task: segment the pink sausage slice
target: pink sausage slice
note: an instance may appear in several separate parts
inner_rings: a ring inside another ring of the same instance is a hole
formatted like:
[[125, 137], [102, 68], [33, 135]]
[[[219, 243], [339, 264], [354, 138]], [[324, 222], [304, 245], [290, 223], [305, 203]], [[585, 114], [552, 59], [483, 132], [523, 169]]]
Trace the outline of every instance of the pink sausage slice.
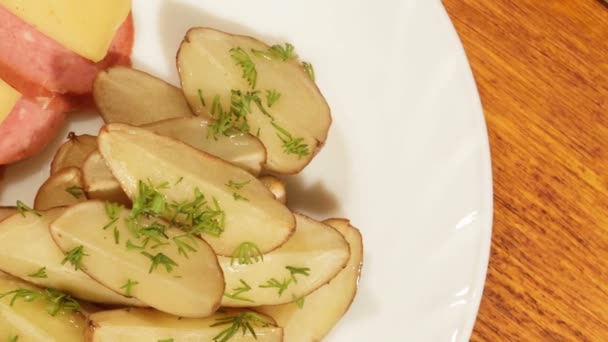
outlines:
[[115, 64], [124, 65], [130, 65], [130, 55], [133, 44], [134, 32], [132, 18], [130, 14], [117, 32], [112, 45], [105, 59], [97, 63], [88, 60], [61, 45], [49, 37], [41, 33], [5, 8], [0, 5], [0, 69], [7, 68], [21, 79], [42, 86], [48, 91], [63, 94], [85, 94], [91, 92], [94, 79], [99, 71]]
[[55, 109], [43, 108], [43, 104], [22, 97], [15, 105], [11, 112], [0, 126], [0, 165], [9, 164], [30, 157], [39, 151], [53, 139], [61, 127], [65, 117], [64, 113]]

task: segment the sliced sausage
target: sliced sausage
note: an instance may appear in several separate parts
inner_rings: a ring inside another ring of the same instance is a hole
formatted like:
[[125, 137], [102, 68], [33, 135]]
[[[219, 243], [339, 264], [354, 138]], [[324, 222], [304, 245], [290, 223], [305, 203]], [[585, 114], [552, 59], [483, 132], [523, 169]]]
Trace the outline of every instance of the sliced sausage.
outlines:
[[31, 25], [12, 13], [0, 5], [0, 77], [16, 88], [20, 88], [15, 83], [26, 82], [38, 85], [51, 92], [63, 94], [86, 94], [91, 92], [93, 82], [99, 70], [115, 65], [130, 65], [129, 57], [133, 46], [134, 30], [131, 14], [120, 27], [115, 36], [111, 47], [106, 58], [98, 63], [93, 62], [64, 47], [54, 40], [38, 31]]
[[22, 97], [17, 102], [9, 115], [0, 125], [0, 165], [12, 163], [24, 159], [33, 155], [39, 151], [53, 139], [61, 127], [65, 117], [64, 112], [53, 109], [48, 106], [48, 102], [42, 103]]

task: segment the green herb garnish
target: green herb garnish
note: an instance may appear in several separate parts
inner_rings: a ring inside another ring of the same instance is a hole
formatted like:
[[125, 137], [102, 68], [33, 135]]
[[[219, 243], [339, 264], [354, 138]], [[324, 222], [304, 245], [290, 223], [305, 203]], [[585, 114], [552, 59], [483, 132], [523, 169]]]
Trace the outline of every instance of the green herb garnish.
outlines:
[[[231, 90], [231, 106], [230, 111], [233, 116], [237, 119], [236, 122], [238, 122], [238, 119], [246, 119], [247, 115], [252, 112], [252, 104], [256, 105], [256, 106], [263, 114], [269, 115], [263, 106], [262, 101], [259, 95], [259, 91], [251, 91], [243, 92], [239, 90]], [[242, 128], [241, 131], [245, 131]]]
[[131, 212], [131, 218], [137, 218], [143, 214], [146, 214], [154, 216], [158, 216], [162, 214], [166, 204], [166, 198], [159, 190], [168, 188], [169, 186], [167, 182], [154, 186], [149, 179], [147, 183], [140, 180], [138, 183], [138, 195], [133, 200], [133, 206]]
[[230, 264], [233, 265], [235, 260], [241, 265], [252, 264], [256, 263], [260, 261], [264, 261], [263, 255], [257, 245], [253, 243], [249, 242], [243, 242], [238, 246], [232, 254]]
[[261, 288], [276, 288], [278, 291], [279, 296], [281, 296], [286, 289], [288, 288], [292, 281], [292, 279], [285, 279], [281, 282], [276, 279], [277, 278], [272, 278], [266, 282], [266, 284], [258, 286]]
[[18, 299], [22, 299], [26, 302], [32, 302], [37, 299], [44, 297], [42, 293], [28, 289], [24, 289], [20, 288], [20, 289], [13, 290], [2, 294], [0, 294], [0, 299], [8, 296], [13, 295], [13, 296], [10, 302], [10, 306], [13, 306]]
[[305, 300], [305, 295], [298, 297], [294, 294], [293, 293], [292, 297], [295, 303], [299, 309], [302, 309], [304, 306]]
[[132, 297], [132, 290], [134, 286], [139, 284], [140, 283], [136, 281], [132, 281], [131, 279], [128, 279], [126, 283], [121, 287], [119, 288], [125, 290], [125, 296], [130, 297]]
[[316, 77], [313, 65], [311, 63], [307, 62], [302, 62], [302, 66], [313, 82], [316, 81]]
[[233, 196], [234, 200], [239, 201], [237, 200], [245, 201], [249, 201], [249, 199], [237, 193], [233, 193]]
[[[211, 111], [211, 115], [214, 120], [209, 127], [210, 129], [209, 134], [213, 133], [213, 137], [215, 138], [219, 135], [229, 136], [233, 129], [232, 115], [230, 111], [224, 111], [224, 110], [220, 102], [220, 97], [216, 95], [213, 101]], [[246, 119], [245, 122], [240, 125], [244, 127], [247, 124]]]
[[80, 304], [69, 295], [63, 292], [52, 289], [46, 289], [42, 292], [35, 291], [21, 288], [1, 294], [0, 295], [0, 299], [9, 296], [13, 296], [10, 302], [10, 306], [13, 306], [18, 299], [22, 299], [26, 302], [32, 302], [38, 299], [42, 299], [48, 302], [49, 304], [46, 308], [46, 310], [50, 315], [55, 316], [62, 310], [67, 311], [76, 311], [80, 309]]
[[178, 247], [178, 252], [179, 254], [185, 256], [183, 257], [189, 258], [188, 253], [191, 252], [197, 252], [197, 250], [190, 244], [186, 241], [188, 240], [194, 244], [195, 246], [196, 244], [196, 240], [192, 235], [188, 234], [184, 234], [184, 235], [177, 236], [172, 239], [177, 247]]
[[233, 293], [225, 293], [224, 296], [231, 299], [244, 301], [253, 303], [254, 301], [248, 298], [241, 296], [241, 294], [245, 293], [251, 290], [252, 289], [250, 285], [246, 283], [243, 279], [240, 279], [240, 283], [243, 285], [232, 289]]
[[147, 257], [151, 260], [152, 263], [149, 272], [150, 274], [154, 270], [160, 265], [165, 267], [165, 269], [168, 273], [172, 272], [174, 266], [177, 268], [178, 264], [164, 254], [162, 253], [158, 253], [155, 255], [145, 252], [141, 252], [141, 254]]
[[17, 342], [19, 338], [19, 336], [17, 335], [13, 336], [8, 338], [8, 342]]
[[299, 158], [310, 155], [310, 152], [307, 144], [304, 143], [304, 138], [295, 138], [286, 130], [277, 124], [273, 122], [271, 123], [277, 131], [277, 135], [283, 143], [283, 149], [284, 153], [297, 155]]
[[238, 183], [231, 180], [229, 182], [225, 184], [228, 187], [238, 190], [242, 189], [244, 187], [250, 183], [252, 181], [246, 181], [239, 183]]
[[74, 198], [79, 199], [83, 196], [84, 196], [84, 188], [83, 188], [79, 186], [72, 186], [68, 187], [64, 190], [67, 192], [74, 197]]
[[224, 110], [220, 102], [219, 96], [215, 96], [211, 110], [211, 115], [214, 120], [210, 126], [210, 133], [215, 139], [219, 135], [229, 136], [235, 133], [249, 133], [250, 127], [247, 118], [252, 111], [254, 105], [260, 112], [272, 119], [272, 115], [267, 111], [263, 104], [259, 91], [249, 91], [245, 92], [238, 90], [231, 90], [230, 107], [228, 110]]
[[271, 108], [281, 97], [281, 93], [280, 93], [275, 90], [267, 90], [266, 92], [266, 96], [267, 104], [268, 108]]
[[242, 77], [247, 80], [248, 83], [252, 89], [255, 89], [257, 81], [257, 71], [255, 65], [248, 54], [242, 49], [242, 48], [239, 47], [230, 49], [230, 54], [236, 65], [240, 66], [243, 71]]
[[[144, 250], [148, 248], [155, 249], [161, 246], [166, 246], [175, 243], [180, 254], [187, 258], [190, 252], [196, 252], [196, 239], [193, 235], [202, 234], [207, 234], [218, 237], [223, 233], [225, 224], [225, 214], [216, 199], [210, 204], [198, 188], [194, 190], [194, 198], [190, 200], [178, 201], [168, 201], [160, 191], [169, 187], [167, 182], [154, 186], [151, 181], [145, 182], [139, 181], [138, 195], [134, 201], [131, 217], [125, 221], [127, 228], [135, 242], [127, 239], [126, 246], [127, 250]], [[166, 234], [167, 226], [158, 221], [142, 220], [138, 218], [163, 218], [169, 220], [172, 226], [185, 230], [186, 234], [171, 238]], [[165, 267], [178, 266], [171, 264], [172, 260], [167, 258], [162, 254], [157, 256], [159, 262], [166, 262]], [[157, 268], [159, 263], [155, 263], [152, 268]]]
[[151, 247], [153, 249], [166, 245], [169, 245], [168, 238], [165, 231], [166, 231], [167, 226], [155, 221], [148, 224], [141, 222], [134, 218], [131, 218], [126, 220], [127, 229], [134, 238], [141, 239], [142, 246], [135, 245], [132, 241], [127, 241], [127, 249], [145, 249], [151, 241], [153, 243]]
[[120, 233], [117, 227], [115, 226], [113, 229], [113, 233], [115, 244], [119, 244], [120, 242]]
[[295, 49], [293, 45], [289, 43], [285, 43], [284, 46], [279, 45], [275, 45], [271, 46], [268, 50], [264, 51], [257, 50], [253, 49], [251, 50], [253, 54], [259, 57], [262, 57], [273, 60], [279, 60], [283, 61], [294, 60], [298, 58], [298, 56], [295, 52]]
[[240, 331], [244, 336], [248, 331], [257, 340], [257, 336], [254, 327], [267, 327], [271, 325], [270, 323], [264, 320], [258, 315], [252, 312], [244, 312], [234, 316], [230, 316], [216, 319], [216, 323], [212, 324], [210, 327], [229, 325], [228, 327], [213, 338], [213, 342], [227, 342]]
[[217, 200], [213, 197], [213, 207], [207, 202], [204, 195], [195, 188], [195, 197], [193, 201], [174, 202], [169, 205], [169, 215], [166, 215], [173, 225], [188, 231], [188, 233], [195, 235], [198, 234], [207, 234], [218, 238], [224, 231], [225, 223], [225, 213], [221, 208]]
[[17, 209], [20, 214], [24, 217], [26, 217], [26, 213], [31, 213], [38, 217], [42, 216], [39, 212], [33, 209], [26, 205], [21, 201], [17, 201], [16, 204]]
[[121, 204], [113, 203], [106, 201], [104, 205], [105, 212], [108, 217], [110, 221], [103, 227], [103, 230], [105, 230], [117, 222], [121, 213], [124, 208]]
[[292, 280], [296, 283], [297, 283], [296, 275], [302, 275], [308, 277], [310, 274], [310, 268], [305, 268], [307, 267], [301, 268], [290, 266], [286, 266], [286, 269], [290, 272]]
[[129, 240], [127, 240], [126, 245], [127, 250], [141, 250], [145, 249], [145, 246], [143, 245], [140, 246], [136, 245]]
[[81, 244], [80, 246], [74, 248], [68, 252], [67, 253], [61, 264], [63, 265], [68, 262], [72, 265], [73, 265], [75, 270], [86, 270], [86, 269], [82, 264], [82, 258], [89, 255], [84, 252], [84, 248]]
[[148, 245], [149, 241], [154, 243], [150, 248], [154, 249], [164, 245], [170, 245], [167, 241], [168, 237], [165, 232], [167, 227], [159, 222], [153, 222], [147, 226], [145, 225], [139, 224], [138, 236], [143, 239], [143, 243], [144, 247]]
[[206, 103], [204, 99], [203, 93], [201, 89], [198, 89], [198, 96], [201, 103], [203, 107], [206, 107]]
[[28, 277], [37, 278], [48, 278], [47, 274], [46, 273], [46, 267], [45, 267], [40, 268], [40, 269], [33, 273], [28, 275]]

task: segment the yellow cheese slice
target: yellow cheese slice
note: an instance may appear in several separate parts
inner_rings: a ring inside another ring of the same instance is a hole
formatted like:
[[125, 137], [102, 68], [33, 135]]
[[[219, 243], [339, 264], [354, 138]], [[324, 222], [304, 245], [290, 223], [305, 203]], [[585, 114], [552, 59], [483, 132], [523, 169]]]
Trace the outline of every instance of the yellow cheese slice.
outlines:
[[19, 17], [65, 47], [86, 58], [95, 62], [102, 60], [106, 55], [118, 28], [126, 18], [131, 8], [131, 0], [51, 0], [0, 0], [0, 4]]
[[21, 95], [18, 91], [13, 88], [1, 79], [0, 80], [0, 123], [1, 125], [11, 112], [18, 100], [20, 99]]

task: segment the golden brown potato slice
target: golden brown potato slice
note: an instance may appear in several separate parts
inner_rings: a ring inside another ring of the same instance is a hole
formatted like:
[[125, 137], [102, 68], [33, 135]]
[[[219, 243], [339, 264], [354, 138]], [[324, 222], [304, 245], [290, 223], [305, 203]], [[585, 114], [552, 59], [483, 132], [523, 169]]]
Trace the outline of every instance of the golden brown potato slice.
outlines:
[[73, 167], [81, 168], [87, 156], [93, 151], [97, 149], [97, 137], [89, 135], [82, 135], [78, 136], [71, 132], [68, 136], [68, 141], [61, 145], [54, 157], [51, 164], [51, 174], [54, 174], [64, 168]]
[[[231, 255], [239, 245], [245, 242], [253, 243], [264, 253], [271, 251], [284, 243], [295, 230], [295, 220], [293, 214], [270, 193], [259, 180], [249, 173], [225, 161], [170, 138], [161, 136], [144, 129], [121, 124], [110, 124], [101, 129], [99, 140], [100, 151], [113, 173], [129, 197], [135, 202], [134, 197], [141, 197], [144, 185], [151, 190], [146, 192], [160, 193], [170, 208], [179, 207], [186, 202], [196, 202], [201, 198], [205, 204], [197, 210], [198, 218], [184, 221], [178, 215], [177, 220], [189, 229], [196, 228], [211, 245], [217, 254], [224, 255]], [[170, 220], [174, 219], [175, 210], [164, 210], [159, 214]]]
[[43, 298], [37, 298], [30, 302], [26, 302], [23, 298], [17, 298], [12, 306], [11, 303], [15, 294], [9, 292], [18, 291], [22, 294], [30, 293], [30, 297], [37, 296], [42, 297], [44, 290], [5, 274], [0, 274], [0, 294], [6, 294], [0, 301], [0, 341], [29, 341], [82, 342], [87, 322], [81, 312], [61, 310], [53, 317], [47, 310], [51, 303]]
[[82, 171], [83, 175], [84, 189], [88, 198], [122, 204], [126, 206], [130, 206], [131, 202], [120, 186], [120, 184], [112, 174], [105, 161], [99, 152], [94, 150], [84, 162]]
[[[120, 309], [116, 310], [99, 312], [89, 316], [89, 328], [87, 334], [86, 341], [95, 342], [169, 341], [207, 342], [212, 341], [247, 342], [278, 342], [283, 341], [283, 333], [281, 328], [277, 327], [272, 319], [262, 314], [245, 310], [224, 310], [205, 318], [181, 318], [150, 309]], [[243, 323], [249, 323], [256, 336], [247, 330], [241, 330]], [[230, 329], [238, 326], [237, 332], [230, 337]]]
[[109, 123], [116, 122], [125, 123], [137, 126], [167, 119], [192, 116], [192, 113], [180, 89], [171, 85], [160, 79], [141, 71], [125, 67], [114, 67], [99, 73], [95, 81], [93, 93], [97, 105], [105, 122]]
[[266, 175], [268, 176], [263, 176], [258, 179], [273, 193], [273, 194], [278, 201], [284, 204], [288, 203], [287, 202], [287, 196], [286, 185], [284, 181], [276, 177]]
[[0, 207], [0, 221], [1, 221], [14, 214], [18, 213], [18, 211], [16, 207]]
[[30, 212], [25, 213], [25, 217], [20, 214], [13, 215], [0, 223], [0, 270], [39, 286], [52, 288], [67, 292], [78, 298], [93, 302], [117, 305], [144, 306], [141, 302], [132, 298], [128, 298], [110, 290], [92, 279], [86, 274], [79, 270], [75, 270], [71, 265], [63, 263], [65, 256], [53, 240], [49, 231], [49, 224], [64, 212], [66, 208], [56, 208], [48, 211], [39, 212], [40, 216]]
[[214, 138], [209, 130], [209, 119], [205, 118], [176, 118], [162, 121], [142, 126], [154, 132], [183, 142], [198, 149], [221, 158], [235, 165], [244, 169], [257, 176], [260, 172], [266, 160], [266, 151], [264, 146], [260, 140], [249, 134], [245, 133], [235, 133], [228, 136], [218, 136]]
[[347, 266], [328, 284], [323, 286], [296, 303], [273, 306], [262, 306], [255, 309], [274, 318], [280, 326], [284, 327], [285, 341], [300, 342], [319, 341], [323, 339], [347, 311], [356, 295], [363, 259], [363, 244], [360, 232], [349, 224], [349, 220], [335, 219], [323, 221], [339, 231], [349, 243], [351, 254]]
[[219, 261], [224, 273], [226, 281], [226, 291], [221, 306], [232, 307], [254, 307], [262, 305], [274, 305], [288, 303], [307, 295], [328, 282], [338, 274], [345, 266], [349, 258], [349, 246], [340, 233], [331, 227], [296, 213], [297, 228], [295, 234], [282, 247], [262, 256], [250, 250], [245, 250], [234, 257], [219, 257]]
[[132, 221], [130, 213], [117, 207], [113, 209], [99, 201], [88, 201], [69, 208], [50, 225], [51, 235], [57, 244], [70, 259], [73, 266], [80, 269], [105, 286], [119, 293], [131, 296], [156, 309], [183, 317], [204, 317], [213, 313], [218, 307], [224, 291], [224, 279], [215, 254], [205, 241], [185, 234], [179, 229], [165, 225], [161, 222], [141, 221]]
[[[295, 58], [281, 58], [266, 44], [251, 37], [234, 35], [208, 28], [192, 28], [186, 35], [178, 53], [177, 63], [183, 89], [189, 104], [195, 113], [210, 113], [214, 119], [221, 118], [259, 137], [266, 147], [268, 156], [265, 168], [276, 173], [294, 174], [300, 171], [308, 164], [326, 140], [331, 121], [329, 106], [314, 82]], [[214, 102], [217, 95], [220, 103]]]
[[53, 174], [42, 185], [35, 196], [34, 207], [37, 210], [47, 210], [52, 208], [72, 205], [87, 200], [83, 183], [81, 169], [74, 167], [67, 167]]

